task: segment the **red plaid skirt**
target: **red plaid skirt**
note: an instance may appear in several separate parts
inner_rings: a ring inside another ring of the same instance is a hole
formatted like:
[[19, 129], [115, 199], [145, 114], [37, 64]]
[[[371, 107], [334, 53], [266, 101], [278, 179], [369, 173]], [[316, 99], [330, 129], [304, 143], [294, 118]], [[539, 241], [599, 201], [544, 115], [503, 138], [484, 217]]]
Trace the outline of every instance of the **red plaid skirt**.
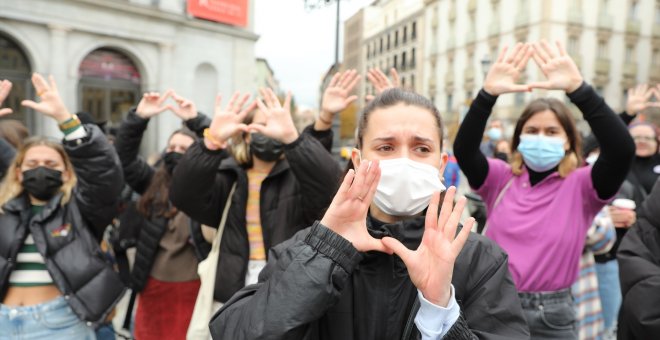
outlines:
[[143, 291], [139, 293], [135, 321], [134, 335], [137, 340], [160, 340], [165, 339], [184, 340], [191, 318], [200, 285], [200, 280], [181, 282], [163, 282], [150, 277]]

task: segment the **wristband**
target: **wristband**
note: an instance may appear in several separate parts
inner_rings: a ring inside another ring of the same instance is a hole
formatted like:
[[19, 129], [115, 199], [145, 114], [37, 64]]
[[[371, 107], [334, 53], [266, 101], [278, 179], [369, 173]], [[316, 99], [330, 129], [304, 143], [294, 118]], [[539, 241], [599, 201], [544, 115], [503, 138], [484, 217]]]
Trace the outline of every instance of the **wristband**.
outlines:
[[66, 134], [71, 132], [78, 128], [78, 127], [82, 125], [80, 120], [79, 119], [76, 115], [71, 115], [73, 116], [69, 119], [59, 124], [59, 129]]
[[222, 144], [217, 141], [212, 135], [209, 128], [205, 128], [203, 132], [203, 137], [205, 138], [218, 148], [222, 148]]

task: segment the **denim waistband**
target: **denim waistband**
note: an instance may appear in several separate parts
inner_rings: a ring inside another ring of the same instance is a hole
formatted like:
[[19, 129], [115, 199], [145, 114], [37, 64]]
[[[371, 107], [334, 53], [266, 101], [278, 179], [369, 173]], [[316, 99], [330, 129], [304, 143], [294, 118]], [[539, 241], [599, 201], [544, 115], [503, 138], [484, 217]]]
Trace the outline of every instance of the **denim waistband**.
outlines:
[[518, 293], [521, 303], [523, 307], [528, 307], [535, 308], [542, 305], [556, 304], [566, 302], [572, 302], [573, 297], [569, 288], [557, 291], [549, 292], [520, 292]]
[[68, 307], [68, 304], [63, 296], [61, 296], [52, 300], [42, 303], [36, 305], [26, 306], [8, 306], [0, 303], [0, 317], [8, 317], [13, 318], [20, 315], [26, 315], [38, 313], [45, 313], [50, 311], [57, 310], [63, 308]]

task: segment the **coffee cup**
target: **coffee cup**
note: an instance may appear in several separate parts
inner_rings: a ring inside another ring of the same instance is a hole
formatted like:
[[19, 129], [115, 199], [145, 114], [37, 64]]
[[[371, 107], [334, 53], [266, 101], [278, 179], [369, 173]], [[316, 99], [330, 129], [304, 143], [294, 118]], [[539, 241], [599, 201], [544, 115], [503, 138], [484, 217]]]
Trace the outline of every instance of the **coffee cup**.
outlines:
[[636, 205], [634, 201], [630, 199], [621, 198], [617, 198], [619, 199], [615, 199], [612, 203], [612, 206], [619, 208], [619, 209], [634, 210], [636, 209]]

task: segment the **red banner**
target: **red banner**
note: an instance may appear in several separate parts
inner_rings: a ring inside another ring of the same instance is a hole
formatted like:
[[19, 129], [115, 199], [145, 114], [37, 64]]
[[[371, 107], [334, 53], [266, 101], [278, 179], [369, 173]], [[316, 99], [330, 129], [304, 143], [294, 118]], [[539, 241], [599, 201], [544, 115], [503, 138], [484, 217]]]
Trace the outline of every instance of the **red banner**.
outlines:
[[190, 14], [196, 17], [209, 20], [232, 25], [244, 27], [247, 26], [248, 6], [248, 0], [188, 0], [188, 4], [187, 9]]

